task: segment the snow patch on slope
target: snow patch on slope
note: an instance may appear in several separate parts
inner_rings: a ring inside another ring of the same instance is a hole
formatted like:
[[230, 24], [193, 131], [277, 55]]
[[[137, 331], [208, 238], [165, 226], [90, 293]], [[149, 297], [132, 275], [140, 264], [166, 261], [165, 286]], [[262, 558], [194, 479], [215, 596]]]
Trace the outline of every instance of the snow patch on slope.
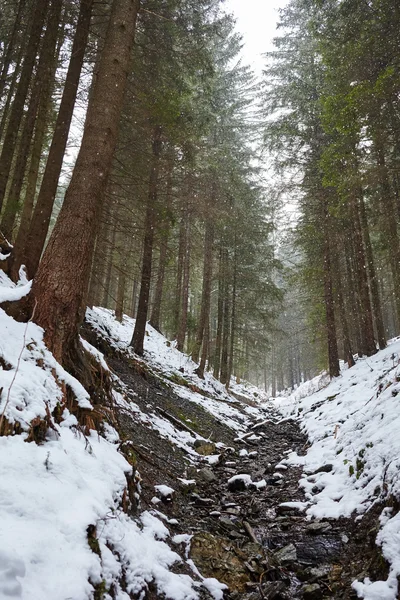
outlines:
[[[305, 491], [308, 502], [307, 513], [309, 517], [347, 517], [355, 512], [362, 515], [376, 502], [391, 495], [400, 498], [400, 342], [397, 338], [386, 349], [367, 359], [359, 359], [355, 367], [343, 371], [341, 376], [333, 380], [330, 384], [306, 397], [302, 397], [302, 385], [293, 396], [276, 400], [275, 404], [285, 416], [293, 416], [299, 419], [312, 444], [304, 458], [292, 453], [281, 463], [304, 465], [304, 475], [300, 482]], [[400, 574], [400, 513], [390, 515], [386, 511], [381, 520], [381, 528], [376, 541], [391, 566], [388, 580], [384, 582], [372, 582], [367, 579], [353, 584], [359, 596], [368, 600], [395, 600], [397, 592], [397, 578]], [[320, 376], [308, 384], [308, 389], [319, 388], [322, 382]], [[324, 465], [331, 465], [329, 472], [314, 472]], [[311, 493], [315, 485], [321, 490], [317, 494]]]

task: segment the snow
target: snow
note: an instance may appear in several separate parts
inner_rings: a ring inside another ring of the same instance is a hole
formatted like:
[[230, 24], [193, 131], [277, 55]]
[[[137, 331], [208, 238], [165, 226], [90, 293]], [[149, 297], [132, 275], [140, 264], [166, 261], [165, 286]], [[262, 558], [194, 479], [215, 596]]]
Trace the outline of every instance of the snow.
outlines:
[[[389, 344], [388, 348], [367, 359], [359, 359], [352, 369], [343, 368], [341, 375], [328, 384], [325, 374], [301, 385], [291, 396], [275, 399], [274, 404], [286, 418], [297, 418], [312, 443], [305, 456], [298, 456], [291, 451], [280, 465], [302, 465], [304, 472], [299, 484], [304, 488], [307, 501], [306, 512], [309, 518], [329, 518], [349, 517], [354, 513], [362, 516], [375, 502], [384, 501], [391, 495], [398, 498], [400, 494], [400, 380], [400, 342], [397, 338]], [[358, 596], [367, 600], [391, 600], [397, 596], [397, 577], [400, 573], [400, 514], [390, 515], [385, 508], [376, 542], [391, 566], [387, 581], [372, 582], [368, 579], [352, 584]], [[327, 472], [315, 472], [325, 466]], [[316, 486], [318, 493], [311, 492]]]

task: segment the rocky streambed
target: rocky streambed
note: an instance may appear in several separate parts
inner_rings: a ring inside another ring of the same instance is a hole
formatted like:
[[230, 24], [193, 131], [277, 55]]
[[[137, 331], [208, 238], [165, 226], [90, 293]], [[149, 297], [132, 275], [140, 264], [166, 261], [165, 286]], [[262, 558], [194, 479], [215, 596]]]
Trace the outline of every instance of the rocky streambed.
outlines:
[[[153, 375], [110, 351], [107, 359], [122, 386], [128, 405], [114, 407], [121, 437], [132, 444], [137, 466], [142, 476], [141, 509], [153, 510], [165, 520], [170, 531], [173, 549], [182, 555], [183, 562], [175, 567], [181, 572], [198, 571], [200, 577], [214, 577], [228, 586], [225, 597], [232, 600], [285, 599], [322, 600], [330, 598], [349, 599], [358, 597], [351, 586], [352, 581], [368, 576], [372, 579], [386, 577], [387, 566], [375, 545], [381, 507], [370, 510], [362, 520], [350, 519], [309, 520], [302, 509], [305, 498], [298, 483], [302, 473], [300, 468], [287, 466], [281, 463], [290, 451], [295, 451], [300, 455], [307, 451], [307, 440], [295, 421], [282, 419], [275, 413], [262, 420], [254, 418], [248, 422], [248, 433], [238, 435], [199, 405], [181, 397], [174, 389]], [[199, 440], [193, 444], [197, 459], [155, 431], [143, 417], [146, 412], [170, 417], [174, 426], [186, 431], [189, 423], [206, 441]], [[130, 399], [144, 412], [139, 420], [129, 409]], [[156, 591], [149, 585], [148, 599], [158, 598]], [[246, 405], [238, 403], [241, 410], [246, 411]], [[331, 465], [323, 465], [322, 469], [330, 470]]]

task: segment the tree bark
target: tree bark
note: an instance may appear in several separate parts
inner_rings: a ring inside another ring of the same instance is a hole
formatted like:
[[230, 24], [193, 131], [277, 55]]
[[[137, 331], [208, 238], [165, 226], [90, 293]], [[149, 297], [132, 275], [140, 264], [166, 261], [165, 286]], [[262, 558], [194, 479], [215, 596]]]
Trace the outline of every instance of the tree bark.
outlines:
[[80, 9], [71, 52], [71, 56], [53, 136], [38, 197], [26, 239], [21, 241], [19, 245], [16, 244], [14, 252], [15, 256], [14, 260], [17, 271], [23, 262], [26, 266], [28, 276], [32, 277], [35, 275], [46, 240], [66, 146], [81, 73], [88, 36], [93, 4], [93, 0], [81, 0]]
[[37, 50], [39, 46], [43, 25], [47, 10], [49, 4], [47, 0], [37, 0], [35, 4], [35, 10], [24, 59], [20, 77], [11, 109], [0, 157], [0, 211], [2, 208], [5, 194], [16, 145], [19, 128], [23, 114], [24, 106], [28, 91], [36, 58]]
[[7, 47], [2, 60], [3, 63], [0, 78], [0, 98], [2, 98], [6, 83], [8, 72], [15, 49], [15, 46], [18, 35], [20, 29], [22, 16], [25, 6], [27, 0], [19, 0], [18, 5], [17, 11], [13, 27]]
[[325, 200], [323, 200], [324, 205], [324, 251], [323, 260], [324, 288], [324, 293], [326, 320], [328, 353], [329, 373], [331, 378], [336, 377], [340, 375], [339, 358], [337, 344], [336, 326], [335, 321], [332, 276], [330, 242], [330, 228], [328, 207]]
[[190, 270], [190, 226], [189, 209], [186, 204], [184, 220], [184, 256], [183, 269], [182, 292], [182, 300], [178, 330], [177, 339], [177, 349], [183, 352], [187, 326], [189, 290]]
[[360, 197], [360, 218], [367, 262], [370, 287], [374, 321], [376, 330], [379, 349], [384, 349], [387, 345], [382, 314], [380, 297], [372, 248], [369, 231], [367, 216], [363, 197], [361, 192]]
[[60, 46], [56, 49], [60, 34], [59, 29], [62, 5], [62, 0], [52, 0], [49, 16], [40, 53], [39, 62], [32, 89], [29, 105], [21, 135], [11, 184], [5, 205], [1, 223], [1, 229], [6, 237], [11, 239], [17, 213], [20, 205], [20, 198], [33, 134], [39, 109], [42, 113], [41, 118], [46, 116], [42, 114], [47, 110], [52, 91], [52, 87]]
[[70, 183], [57, 221], [39, 267], [31, 292], [37, 303], [34, 320], [45, 329], [45, 341], [57, 360], [63, 363], [68, 362], [78, 343], [79, 327], [83, 319], [92, 256], [97, 226], [117, 139], [118, 127], [129, 68], [139, 2], [135, 0], [114, 0], [97, 77], [88, 106], [82, 142]]
[[214, 359], [213, 372], [213, 376], [218, 380], [220, 372], [221, 352], [222, 332], [223, 310], [224, 285], [223, 264], [223, 252], [220, 248], [219, 264], [218, 283], [218, 291], [217, 314], [217, 328], [215, 342]]
[[201, 306], [199, 320], [192, 357], [194, 362], [198, 362], [200, 350], [203, 342], [203, 338], [206, 325], [209, 321], [211, 298], [212, 268], [212, 256], [214, 236], [214, 224], [211, 217], [206, 220], [205, 228], [204, 249], [203, 276]]
[[150, 291], [152, 267], [152, 261], [155, 221], [155, 215], [160, 158], [162, 146], [161, 137], [161, 127], [157, 126], [154, 131], [153, 135], [152, 150], [152, 163], [150, 175], [148, 199], [147, 203], [145, 223], [145, 232], [143, 250], [143, 256], [138, 308], [133, 336], [130, 344], [133, 348], [134, 352], [140, 356], [143, 355], [144, 347], [144, 340], [148, 311]]

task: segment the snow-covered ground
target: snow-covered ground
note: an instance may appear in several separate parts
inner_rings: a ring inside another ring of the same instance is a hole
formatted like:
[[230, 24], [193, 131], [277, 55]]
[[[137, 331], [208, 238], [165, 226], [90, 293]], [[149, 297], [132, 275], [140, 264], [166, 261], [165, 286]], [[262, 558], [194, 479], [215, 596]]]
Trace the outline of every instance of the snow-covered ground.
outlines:
[[[234, 393], [239, 394], [241, 399], [250, 403], [245, 409], [245, 415], [239, 408], [239, 403], [236, 398], [226, 391], [226, 387], [213, 377], [207, 370], [203, 380], [194, 373], [198, 366], [189, 356], [177, 350], [175, 342], [171, 342], [147, 323], [144, 347], [144, 358], [146, 365], [164, 377], [169, 377], [175, 393], [188, 400], [201, 405], [213, 415], [237, 432], [245, 431], [248, 425], [255, 418], [263, 418], [271, 409], [271, 405], [267, 403], [267, 395], [259, 389], [246, 382], [237, 384], [232, 377], [230, 388]], [[129, 346], [135, 325], [135, 320], [125, 315], [121, 324], [115, 319], [113, 311], [102, 308], [87, 309], [86, 319], [98, 333], [108, 340], [113, 346], [128, 354], [132, 351]], [[186, 386], [178, 385], [181, 380], [186, 382]], [[209, 398], [214, 395], [217, 399]]]
[[[121, 578], [125, 580], [128, 592], [140, 593], [153, 580], [160, 594], [175, 600], [197, 600], [199, 586], [203, 585], [218, 599], [222, 598], [223, 585], [215, 580], [201, 578], [172, 572], [170, 566], [183, 559], [165, 542], [170, 534], [165, 524], [154, 514], [145, 511], [136, 521], [123, 512], [121, 506], [131, 466], [118, 451], [119, 442], [118, 433], [110, 426], [106, 426], [104, 438], [95, 432], [86, 433], [65, 406], [64, 387], [69, 386], [81, 408], [91, 410], [90, 398], [82, 386], [61, 367], [44, 345], [42, 329], [32, 323], [25, 324], [17, 323], [0, 308], [0, 429], [4, 434], [0, 438], [0, 599], [19, 598], [26, 600], [60, 599], [87, 600], [93, 597], [95, 585], [104, 592], [113, 585], [117, 600], [128, 600], [129, 596], [120, 586]], [[17, 287], [0, 271], [0, 301], [18, 299], [28, 292], [30, 286], [24, 280]], [[42, 444], [28, 441], [32, 436], [32, 426], [46, 419], [51, 425]], [[175, 444], [185, 443], [182, 432], [169, 432]], [[89, 546], [88, 531], [97, 538], [98, 552]], [[56, 423], [51, 415], [57, 406], [61, 415], [61, 423]], [[98, 352], [86, 344], [86, 348], [103, 360]], [[157, 425], [164, 429], [172, 426], [166, 422]], [[105, 592], [105, 600], [111, 597]]]
[[[400, 496], [400, 341], [396, 339], [389, 344], [388, 348], [367, 359], [359, 359], [354, 368], [342, 370], [342, 375], [328, 384], [325, 378], [320, 376], [302, 385], [289, 397], [277, 399], [274, 403], [285, 416], [293, 416], [299, 419], [312, 444], [304, 458], [292, 453], [282, 463], [303, 465], [304, 475], [300, 482], [305, 491], [308, 502], [306, 512], [312, 518], [349, 516], [355, 512], [361, 517], [375, 503], [391, 495]], [[394, 514], [390, 508], [386, 508], [381, 515], [381, 528], [376, 541], [392, 568], [387, 581], [373, 582], [367, 580], [352, 584], [359, 596], [368, 600], [394, 600], [397, 596], [397, 578], [400, 574], [400, 513]], [[325, 472], [314, 473], [320, 468], [328, 465]], [[311, 491], [316, 485], [320, 491], [315, 494]]]

